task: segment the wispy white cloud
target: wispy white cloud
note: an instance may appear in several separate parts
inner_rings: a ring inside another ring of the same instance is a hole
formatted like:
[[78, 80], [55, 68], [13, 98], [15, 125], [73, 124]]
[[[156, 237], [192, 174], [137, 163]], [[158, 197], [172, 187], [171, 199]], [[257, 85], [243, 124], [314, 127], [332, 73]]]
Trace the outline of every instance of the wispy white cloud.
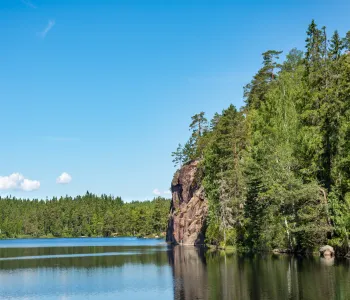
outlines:
[[38, 7], [31, 2], [32, 1], [27, 0], [21, 0], [22, 3], [31, 8], [35, 9]]
[[163, 195], [168, 195], [172, 193], [168, 190], [162, 191], [161, 191], [157, 188], [156, 187], [153, 191], [153, 195], [154, 194], [158, 196]]
[[71, 182], [72, 180], [72, 176], [69, 174], [65, 172], [64, 172], [56, 179], [56, 183], [61, 184], [67, 184]]
[[46, 36], [53, 27], [55, 25], [55, 21], [53, 20], [49, 20], [47, 25], [42, 32], [39, 33], [39, 37], [40, 36], [43, 38], [47, 37]]
[[161, 194], [160, 190], [156, 188], [156, 189], [153, 190], [153, 194], [157, 195], [161, 195]]
[[36, 180], [34, 180], [26, 179], [22, 174], [18, 173], [14, 173], [8, 176], [0, 176], [0, 190], [16, 190], [31, 191], [36, 190], [40, 188], [40, 182]]

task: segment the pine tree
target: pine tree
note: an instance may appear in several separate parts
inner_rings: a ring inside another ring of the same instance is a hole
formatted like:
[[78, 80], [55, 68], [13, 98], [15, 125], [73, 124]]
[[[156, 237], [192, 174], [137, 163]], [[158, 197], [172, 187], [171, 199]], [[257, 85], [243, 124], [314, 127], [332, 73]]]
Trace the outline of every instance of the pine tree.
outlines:
[[171, 156], [174, 157], [173, 162], [175, 167], [177, 166], [181, 167], [184, 162], [185, 158], [185, 155], [184, 150], [181, 144], [179, 143], [177, 148], [175, 152], [172, 152]]
[[340, 58], [341, 52], [343, 48], [343, 43], [339, 36], [337, 29], [334, 33], [330, 42], [329, 55], [332, 60], [336, 60]]
[[306, 48], [305, 59], [308, 72], [310, 68], [311, 67], [317, 67], [320, 61], [321, 61], [323, 44], [322, 31], [318, 29], [316, 24], [314, 20], [312, 20], [312, 21], [308, 28], [307, 33], [306, 44]]
[[350, 51], [350, 32], [349, 30], [346, 34], [346, 37], [342, 40], [344, 49], [348, 52]]
[[195, 114], [195, 115], [191, 117], [192, 121], [189, 127], [190, 127], [190, 130], [192, 130], [192, 136], [197, 140], [200, 138], [207, 129], [207, 120], [205, 117], [205, 113], [203, 112], [198, 113], [200, 114]]
[[279, 56], [283, 51], [269, 50], [262, 54], [263, 58], [263, 66], [254, 77], [252, 81], [244, 87], [244, 95], [246, 103], [248, 108], [252, 108], [257, 109], [265, 102], [265, 97], [270, 84], [277, 79], [277, 75], [278, 71], [282, 66], [275, 61], [279, 59]]

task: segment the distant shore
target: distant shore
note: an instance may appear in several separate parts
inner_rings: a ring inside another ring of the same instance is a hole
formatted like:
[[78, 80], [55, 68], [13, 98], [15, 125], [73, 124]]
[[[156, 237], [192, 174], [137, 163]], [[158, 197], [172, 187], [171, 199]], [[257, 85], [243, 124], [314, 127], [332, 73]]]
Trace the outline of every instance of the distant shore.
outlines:
[[46, 239], [75, 238], [124, 238], [128, 237], [130, 238], [151, 239], [165, 239], [165, 235], [149, 234], [151, 235], [143, 236], [125, 235], [117, 236], [119, 235], [107, 236], [98, 235], [90, 236], [57, 236], [49, 235], [37, 236], [23, 235], [19, 235], [15, 237], [8, 237], [0, 236], [0, 241], [2, 240], [6, 240], [27, 239]]

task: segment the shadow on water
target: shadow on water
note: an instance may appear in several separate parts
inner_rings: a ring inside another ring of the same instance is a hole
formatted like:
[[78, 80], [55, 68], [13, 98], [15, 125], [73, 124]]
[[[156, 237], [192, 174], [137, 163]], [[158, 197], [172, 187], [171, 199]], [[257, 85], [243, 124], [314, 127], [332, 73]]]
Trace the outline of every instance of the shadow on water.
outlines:
[[277, 299], [313, 299], [317, 300], [350, 299], [350, 260], [343, 260], [325, 259], [317, 257], [304, 258], [284, 255], [268, 255], [240, 256], [223, 252], [206, 252], [201, 249], [177, 246], [167, 253], [169, 261], [172, 268], [174, 287], [174, 300], [208, 299], [260, 299], [264, 300]]
[[87, 247], [59, 247], [37, 248], [14, 248], [0, 249], [0, 271], [9, 270], [40, 268], [81, 268], [85, 269], [94, 268], [102, 268], [121, 267], [126, 264], [137, 264], [144, 265], [146, 264], [158, 266], [167, 266], [167, 262], [166, 247], [148, 246], [139, 247], [137, 246], [127, 246], [123, 247], [117, 246], [89, 246]]

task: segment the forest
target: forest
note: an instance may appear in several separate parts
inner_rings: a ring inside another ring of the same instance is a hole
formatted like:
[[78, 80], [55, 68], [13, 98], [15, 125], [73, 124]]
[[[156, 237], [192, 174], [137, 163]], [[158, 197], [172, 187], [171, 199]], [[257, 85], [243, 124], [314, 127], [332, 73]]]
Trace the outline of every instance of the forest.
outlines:
[[169, 212], [170, 200], [160, 197], [155, 198], [151, 201], [143, 201], [123, 202], [121, 198], [104, 195], [98, 196], [88, 192], [84, 195], [73, 198], [68, 196], [43, 200], [33, 199], [35, 200], [18, 199], [11, 197], [0, 198], [0, 238], [33, 237], [79, 237], [84, 236], [88, 237], [109, 236], [138, 236], [142, 237], [151, 236], [162, 236], [166, 229], [168, 212]]
[[350, 31], [342, 38], [336, 30], [329, 38], [325, 27], [318, 27], [313, 19], [307, 29], [304, 52], [295, 48], [285, 55], [281, 51], [269, 50], [262, 54], [262, 67], [244, 88], [245, 105], [238, 109], [231, 105], [219, 114], [217, 112], [209, 123], [204, 112], [194, 115], [190, 127], [192, 134], [184, 145], [180, 144], [172, 155], [174, 164], [180, 167], [192, 160], [199, 160], [198, 178], [204, 188], [209, 207], [206, 231], [206, 242], [216, 245], [230, 245], [242, 251], [263, 251], [277, 249], [293, 252], [313, 251], [323, 244], [333, 245], [339, 253], [347, 253], [349, 246], [350, 220]]

